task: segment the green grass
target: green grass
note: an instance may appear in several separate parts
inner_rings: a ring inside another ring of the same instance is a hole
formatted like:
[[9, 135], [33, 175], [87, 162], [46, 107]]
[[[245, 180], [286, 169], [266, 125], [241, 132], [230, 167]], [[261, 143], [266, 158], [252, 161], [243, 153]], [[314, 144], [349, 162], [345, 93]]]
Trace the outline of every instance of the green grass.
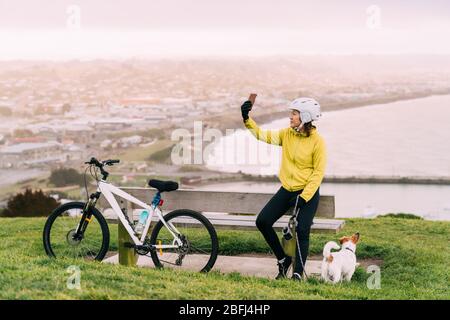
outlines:
[[[449, 299], [450, 239], [450, 223], [388, 217], [369, 220], [359, 219], [348, 219], [344, 230], [337, 235], [315, 234], [311, 236], [311, 254], [319, 254], [327, 240], [336, 240], [342, 235], [348, 235], [359, 230], [362, 240], [357, 249], [357, 258], [382, 258], [381, 275], [381, 290], [369, 290], [365, 282], [370, 275], [361, 266], [357, 269], [352, 282], [333, 286], [314, 279], [304, 283], [297, 283], [287, 280], [278, 281], [242, 276], [236, 273], [224, 275], [214, 271], [206, 274], [169, 270], [157, 270], [149, 268], [128, 267], [76, 260], [57, 260], [48, 258], [43, 251], [41, 236], [45, 218], [0, 218], [0, 299]], [[239, 254], [252, 252], [267, 253], [269, 249], [258, 232], [244, 232], [218, 231], [221, 254]], [[81, 290], [69, 290], [66, 285], [69, 275], [67, 268], [72, 265], [78, 266], [81, 271]], [[112, 250], [117, 249], [116, 225], [110, 225]]]
[[24, 191], [28, 188], [35, 190], [41, 189], [48, 194], [52, 194], [62, 190], [69, 198], [74, 200], [79, 199], [83, 199], [80, 190], [85, 186], [75, 186], [77, 185], [66, 187], [56, 187], [48, 182], [48, 176], [42, 177], [29, 179], [29, 180], [5, 186], [0, 189], [0, 199], [4, 199], [6, 200], [15, 195]]
[[155, 152], [146, 159], [153, 162], [167, 163], [169, 160], [172, 153], [173, 145], [169, 145], [169, 146], [156, 152]]
[[149, 146], [145, 147], [140, 146], [127, 149], [122, 152], [119, 156], [122, 161], [147, 161], [150, 156], [156, 153], [173, 145], [175, 143], [170, 140], [158, 140]]
[[33, 190], [40, 189], [44, 189], [48, 187], [48, 180], [49, 174], [47, 174], [39, 177], [28, 179], [24, 181], [12, 184], [7, 185], [0, 187], [0, 199], [7, 199], [12, 196], [18, 193], [23, 191], [27, 188], [32, 188]]

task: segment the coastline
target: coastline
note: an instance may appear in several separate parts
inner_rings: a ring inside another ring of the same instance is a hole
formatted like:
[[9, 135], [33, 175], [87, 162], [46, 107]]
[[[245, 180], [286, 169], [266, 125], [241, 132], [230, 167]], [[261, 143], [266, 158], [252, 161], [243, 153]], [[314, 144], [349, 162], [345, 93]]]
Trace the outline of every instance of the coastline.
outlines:
[[[325, 176], [322, 182], [331, 183], [348, 183], [391, 184], [408, 184], [431, 185], [450, 185], [450, 177], [445, 176], [437, 177], [431, 177], [385, 176]], [[417, 93], [405, 96], [392, 96], [380, 99], [370, 99], [366, 101], [359, 101], [344, 103], [327, 104], [323, 109], [329, 111], [343, 110], [393, 102], [419, 99], [439, 95], [446, 95], [450, 94], [450, 90], [437, 93]], [[222, 172], [223, 177], [211, 179], [205, 179], [198, 183], [202, 185], [213, 183], [241, 181], [270, 182], [279, 182], [277, 175], [271, 175], [263, 176], [259, 175], [247, 174], [240, 172]], [[241, 118], [240, 113], [237, 115], [233, 114], [233, 118], [223, 116], [217, 126], [211, 126], [226, 132], [225, 129], [231, 128], [228, 124], [233, 123], [233, 126], [240, 129], [244, 128]], [[271, 113], [268, 112], [261, 114], [251, 116], [256, 122], [265, 123], [281, 119], [286, 118], [286, 111]], [[222, 171], [208, 168], [206, 164], [201, 165], [203, 171], [213, 172], [217, 173]]]
[[[157, 172], [164, 172], [166, 177], [180, 181], [182, 177], [187, 179], [195, 177], [201, 177], [194, 182], [182, 185], [190, 188], [200, 185], [204, 185], [220, 183], [245, 182], [279, 182], [277, 175], [271, 175], [263, 176], [259, 175], [247, 174], [240, 172], [226, 172], [207, 167], [206, 163], [192, 165], [191, 170], [178, 171], [183, 167], [172, 164], [164, 164], [171, 166], [170, 174], [166, 168], [155, 170]], [[428, 177], [422, 176], [418, 177], [390, 176], [325, 176], [323, 182], [327, 183], [356, 184], [396, 184], [438, 185], [445, 186], [450, 185], [450, 177], [446, 176], [437, 177], [433, 176]], [[446, 95], [450, 94], [450, 89], [448, 92], [418, 93], [400, 96], [396, 95], [380, 99], [375, 99], [342, 103], [329, 104], [324, 107], [325, 111], [340, 110], [362, 107], [370, 105], [423, 98], [440, 95]], [[240, 113], [237, 107], [235, 113], [216, 116], [221, 120], [207, 119], [199, 119], [205, 121], [207, 126], [217, 128], [225, 134], [227, 129], [233, 128], [240, 129], [244, 129]], [[284, 118], [287, 118], [285, 111], [271, 113], [268, 109], [265, 113], [261, 113], [265, 109], [259, 109], [256, 114], [251, 117], [261, 124]], [[3, 184], [0, 189], [4, 192], [11, 193], [11, 188], [16, 185], [19, 189], [20, 183], [11, 183]], [[165, 135], [169, 136], [174, 127], [172, 125], [160, 128]], [[214, 142], [204, 143], [204, 147]]]
[[[391, 103], [401, 101], [413, 100], [423, 98], [442, 95], [450, 95], [450, 89], [433, 92], [417, 92], [405, 95], [392, 95], [380, 98], [372, 98], [364, 100], [353, 101], [322, 103], [322, 111], [336, 111], [356, 108], [374, 105]], [[207, 118], [203, 116], [200, 120], [204, 121], [207, 127], [218, 129], [225, 133], [227, 129], [242, 129], [244, 128], [241, 117], [239, 106], [236, 106], [236, 113], [223, 113], [216, 116]], [[276, 111], [278, 107], [267, 108], [265, 113], [263, 109], [259, 109], [250, 116], [257, 122], [262, 124], [289, 117], [288, 116], [286, 110], [280, 111]]]
[[[439, 185], [446, 186], [450, 185], [450, 177], [407, 177], [371, 176], [325, 176], [322, 182], [325, 183], [359, 184], [394, 184], [417, 185]], [[241, 173], [234, 173], [224, 172], [222, 177], [218, 177], [202, 179], [197, 183], [190, 185], [193, 186], [206, 185], [210, 184], [221, 183], [244, 182], [268, 182], [279, 183], [278, 175], [256, 175]], [[215, 170], [211, 170], [205, 167], [205, 171], [218, 172]]]

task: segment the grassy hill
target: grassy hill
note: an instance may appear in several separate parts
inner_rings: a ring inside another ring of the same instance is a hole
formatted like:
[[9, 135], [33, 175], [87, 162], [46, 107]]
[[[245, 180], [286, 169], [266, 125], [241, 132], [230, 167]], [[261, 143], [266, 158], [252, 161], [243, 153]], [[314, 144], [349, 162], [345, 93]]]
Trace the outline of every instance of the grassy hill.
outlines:
[[[121, 266], [75, 260], [51, 260], [45, 255], [42, 245], [42, 233], [45, 218], [0, 218], [0, 299], [450, 299], [449, 283], [450, 257], [450, 223], [388, 217], [369, 220], [349, 218], [343, 231], [338, 235], [311, 235], [311, 255], [320, 254], [325, 242], [357, 231], [361, 232], [361, 242], [356, 250], [358, 259], [370, 258], [383, 260], [381, 268], [381, 290], [367, 289], [366, 282], [370, 274], [360, 266], [351, 282], [334, 286], [313, 279], [303, 283], [295, 283], [289, 280], [279, 281], [242, 276], [236, 273], [225, 275], [213, 271], [207, 274], [133, 267], [129, 268]], [[266, 253], [270, 250], [258, 232], [218, 231], [221, 254]], [[67, 279], [71, 274], [66, 269], [72, 265], [78, 266], [81, 271], [81, 290], [67, 288]], [[109, 225], [112, 236], [111, 250], [116, 250], [116, 225]]]

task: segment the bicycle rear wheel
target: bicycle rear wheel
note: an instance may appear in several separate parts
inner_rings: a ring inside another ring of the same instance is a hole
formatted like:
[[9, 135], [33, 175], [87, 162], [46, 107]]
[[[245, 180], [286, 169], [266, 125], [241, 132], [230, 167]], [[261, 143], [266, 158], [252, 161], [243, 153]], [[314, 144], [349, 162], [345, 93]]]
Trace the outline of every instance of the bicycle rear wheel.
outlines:
[[56, 208], [48, 218], [44, 227], [43, 236], [44, 249], [48, 256], [59, 258], [83, 258], [89, 260], [95, 260], [102, 261], [108, 250], [110, 237], [108, 225], [102, 214], [97, 209], [92, 208], [85, 219], [87, 226], [81, 237], [75, 233], [83, 216], [83, 209], [86, 203], [80, 202], [70, 202]]
[[[160, 268], [165, 267], [180, 268], [192, 271], [209, 272], [213, 266], [217, 258], [218, 252], [218, 240], [216, 232], [213, 226], [208, 219], [198, 212], [184, 209], [172, 211], [163, 217], [166, 223], [173, 225], [180, 232], [179, 236], [183, 243], [183, 245], [176, 248], [157, 249], [150, 251], [150, 254], [155, 266]], [[151, 245], [171, 245], [175, 243], [173, 236], [160, 220], [155, 226], [151, 235], [150, 242]]]

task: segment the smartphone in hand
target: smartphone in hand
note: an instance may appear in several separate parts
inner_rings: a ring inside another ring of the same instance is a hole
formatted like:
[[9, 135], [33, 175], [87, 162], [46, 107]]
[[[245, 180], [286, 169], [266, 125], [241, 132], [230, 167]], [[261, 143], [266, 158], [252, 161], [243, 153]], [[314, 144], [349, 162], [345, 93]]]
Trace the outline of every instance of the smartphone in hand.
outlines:
[[257, 94], [253, 93], [251, 93], [248, 99], [250, 102], [251, 100], [252, 106], [254, 105]]

